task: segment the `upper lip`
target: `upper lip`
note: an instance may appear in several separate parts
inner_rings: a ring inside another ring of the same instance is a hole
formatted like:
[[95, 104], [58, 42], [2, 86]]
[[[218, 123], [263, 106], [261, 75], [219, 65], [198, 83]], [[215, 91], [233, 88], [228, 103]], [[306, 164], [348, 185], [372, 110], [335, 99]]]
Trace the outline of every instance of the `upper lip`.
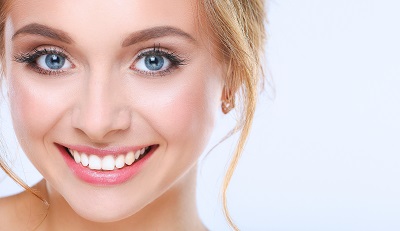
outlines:
[[77, 145], [59, 144], [66, 148], [77, 151], [81, 153], [91, 154], [95, 155], [100, 156], [114, 155], [125, 154], [131, 151], [136, 151], [141, 149], [152, 145], [131, 146], [111, 146], [103, 148], [98, 148], [90, 146], [84, 145]]

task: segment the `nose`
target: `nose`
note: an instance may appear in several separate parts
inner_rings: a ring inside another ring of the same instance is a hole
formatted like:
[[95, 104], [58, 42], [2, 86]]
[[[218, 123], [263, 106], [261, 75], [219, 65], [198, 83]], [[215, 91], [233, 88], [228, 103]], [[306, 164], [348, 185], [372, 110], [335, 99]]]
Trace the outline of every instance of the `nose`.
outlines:
[[129, 129], [131, 122], [131, 115], [129, 108], [124, 101], [121, 89], [122, 85], [111, 81], [112, 78], [108, 78], [104, 76], [96, 75], [98, 76], [93, 75], [88, 78], [85, 78], [83, 86], [80, 91], [78, 103], [74, 108], [72, 114], [72, 126], [85, 134], [91, 141], [100, 143], [109, 141], [106, 139], [114, 134]]

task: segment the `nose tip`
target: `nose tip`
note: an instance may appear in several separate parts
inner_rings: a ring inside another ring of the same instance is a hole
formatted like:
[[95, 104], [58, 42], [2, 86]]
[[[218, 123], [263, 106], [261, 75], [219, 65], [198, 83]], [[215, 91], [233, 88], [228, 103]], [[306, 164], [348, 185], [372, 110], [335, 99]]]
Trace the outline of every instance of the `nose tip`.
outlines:
[[130, 126], [130, 114], [128, 110], [106, 110], [98, 108], [96, 110], [88, 108], [85, 109], [79, 108], [73, 111], [72, 119], [72, 123], [74, 128], [79, 130], [87, 136], [91, 141], [100, 143], [102, 142], [106, 142], [106, 139], [116, 133], [122, 131], [127, 130]]
[[89, 72], [81, 78], [80, 87], [77, 91], [75, 104], [74, 104], [72, 112], [72, 125], [75, 129], [79, 130], [94, 142], [101, 143], [108, 142], [111, 135], [129, 128], [131, 123], [131, 106], [124, 93], [125, 85], [120, 80], [119, 73], [114, 73], [112, 68], [107, 64], [103, 65], [93, 65]]

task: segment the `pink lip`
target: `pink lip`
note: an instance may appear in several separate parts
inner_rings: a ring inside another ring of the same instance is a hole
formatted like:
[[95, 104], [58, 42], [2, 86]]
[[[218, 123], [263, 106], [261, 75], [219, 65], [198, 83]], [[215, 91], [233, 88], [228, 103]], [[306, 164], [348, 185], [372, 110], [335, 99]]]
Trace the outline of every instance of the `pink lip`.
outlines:
[[[126, 166], [120, 169], [113, 170], [111, 171], [93, 170], [76, 163], [66, 150], [64, 146], [56, 144], [65, 161], [67, 165], [75, 175], [80, 179], [86, 182], [94, 185], [103, 186], [108, 186], [121, 184], [127, 181], [136, 175], [144, 166], [147, 161], [152, 155], [158, 147], [157, 145], [153, 145], [149, 153], [139, 160], [140, 161], [135, 162], [130, 166]], [[119, 154], [129, 152], [124, 148], [118, 148], [112, 149], [112, 151], [104, 149], [95, 149], [88, 147], [78, 146], [74, 146], [76, 149], [71, 146], [67, 146], [75, 150], [85, 152], [84, 150], [89, 151], [86, 153], [104, 155], [107, 151], [107, 154]], [[128, 149], [131, 150], [138, 150], [136, 149]]]

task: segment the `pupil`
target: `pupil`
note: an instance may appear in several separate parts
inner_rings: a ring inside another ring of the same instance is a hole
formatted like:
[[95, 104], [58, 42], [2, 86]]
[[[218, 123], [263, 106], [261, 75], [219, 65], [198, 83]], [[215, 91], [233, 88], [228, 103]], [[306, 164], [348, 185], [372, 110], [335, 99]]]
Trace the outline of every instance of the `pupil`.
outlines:
[[150, 70], [155, 71], [162, 69], [163, 65], [164, 65], [164, 61], [163, 57], [159, 56], [149, 56], [145, 58], [145, 63], [146, 67]]
[[61, 55], [50, 54], [52, 55], [47, 55], [45, 59], [46, 65], [51, 69], [58, 69], [62, 68], [65, 62], [65, 58], [60, 56]]

